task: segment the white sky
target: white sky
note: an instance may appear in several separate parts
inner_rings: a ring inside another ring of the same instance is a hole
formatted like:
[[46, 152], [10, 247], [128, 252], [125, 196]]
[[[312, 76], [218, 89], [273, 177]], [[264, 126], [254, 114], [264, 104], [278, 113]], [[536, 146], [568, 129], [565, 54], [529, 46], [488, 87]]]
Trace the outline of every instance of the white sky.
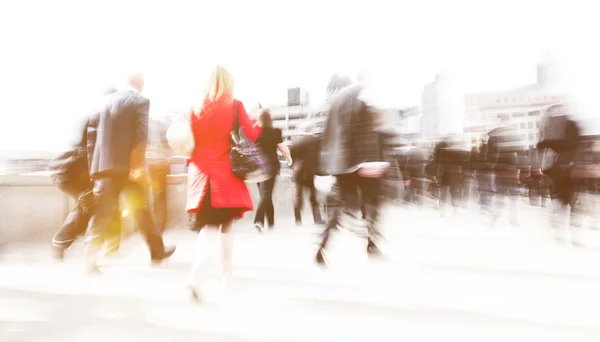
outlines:
[[217, 63], [226, 65], [235, 76], [237, 97], [248, 103], [284, 103], [287, 86], [302, 86], [309, 90], [314, 101], [323, 97], [326, 84], [332, 72], [357, 66], [370, 71], [382, 102], [391, 105], [419, 105], [423, 86], [432, 81], [436, 72], [446, 70], [458, 77], [466, 91], [499, 90], [534, 82], [536, 64], [545, 48], [560, 52], [573, 74], [573, 87], [590, 98], [596, 92], [600, 57], [596, 41], [600, 26], [594, 1], [478, 0], [361, 1], [333, 0], [196, 1], [106, 0], [99, 2], [56, 0], [8, 0], [0, 2], [0, 89], [4, 95], [0, 100], [0, 150], [60, 147], [76, 116], [80, 116], [102, 86], [117, 78], [125, 70], [138, 67], [147, 73], [147, 95], [153, 102], [153, 115], [169, 108], [171, 104], [196, 99], [204, 84], [203, 71]]

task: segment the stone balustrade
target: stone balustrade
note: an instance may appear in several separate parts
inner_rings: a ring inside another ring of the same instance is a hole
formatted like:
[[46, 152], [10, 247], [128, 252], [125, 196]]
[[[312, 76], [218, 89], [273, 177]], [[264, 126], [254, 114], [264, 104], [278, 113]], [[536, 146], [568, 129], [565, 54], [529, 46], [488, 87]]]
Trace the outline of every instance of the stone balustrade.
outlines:
[[[65, 217], [73, 209], [74, 201], [64, 194], [53, 184], [48, 172], [30, 174], [14, 175], [0, 175], [0, 245], [13, 241], [46, 240], [50, 241], [51, 237], [61, 225]], [[179, 229], [187, 226], [188, 217], [185, 211], [186, 189], [187, 175], [169, 175], [167, 182], [167, 229]], [[293, 213], [293, 184], [289, 177], [280, 177], [275, 187], [274, 196], [275, 218], [285, 217], [289, 218]], [[257, 184], [247, 184], [255, 204], [258, 204], [259, 196]], [[253, 213], [247, 213], [241, 221], [248, 224], [252, 222]], [[124, 220], [124, 229], [131, 224], [128, 220]]]

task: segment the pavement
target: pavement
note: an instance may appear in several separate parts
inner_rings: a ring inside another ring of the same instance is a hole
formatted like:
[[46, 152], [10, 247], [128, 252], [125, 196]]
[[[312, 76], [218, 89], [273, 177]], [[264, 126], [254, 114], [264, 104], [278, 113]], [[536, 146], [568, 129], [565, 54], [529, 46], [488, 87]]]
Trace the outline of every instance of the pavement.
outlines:
[[[191, 301], [185, 287], [185, 280], [194, 254], [195, 234], [182, 230], [166, 233], [165, 241], [179, 246], [175, 255], [160, 266], [150, 267], [148, 252], [139, 237], [132, 237], [123, 244], [121, 257], [107, 262], [102, 276], [88, 276], [83, 271], [81, 245], [75, 245], [62, 264], [49, 259], [49, 246], [37, 243], [12, 245], [0, 252], [0, 341], [70, 342], [125, 341], [432, 341], [463, 339], [486, 341], [600, 341], [600, 249], [572, 246], [556, 240], [541, 211], [532, 210], [522, 213], [521, 227], [512, 227], [504, 222], [492, 229], [488, 217], [468, 212], [443, 217], [433, 210], [388, 207], [383, 215], [386, 240], [380, 245], [387, 258], [369, 261], [364, 252], [365, 242], [348, 233], [337, 233], [328, 254], [330, 269], [319, 269], [313, 262], [319, 227], [296, 227], [284, 221], [269, 234], [259, 235], [250, 227], [239, 227], [235, 233], [234, 286], [226, 291], [219, 284], [216, 264], [202, 287], [206, 301], [198, 305]], [[584, 237], [593, 246], [600, 238], [593, 231]]]

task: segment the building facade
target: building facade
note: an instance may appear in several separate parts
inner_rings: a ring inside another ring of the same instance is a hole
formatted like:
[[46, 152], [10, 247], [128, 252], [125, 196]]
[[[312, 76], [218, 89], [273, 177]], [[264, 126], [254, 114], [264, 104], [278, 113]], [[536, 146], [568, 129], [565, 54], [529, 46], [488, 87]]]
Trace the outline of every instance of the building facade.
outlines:
[[310, 105], [300, 106], [288, 106], [280, 105], [278, 106], [272, 106], [268, 107], [271, 113], [274, 127], [281, 129], [285, 138], [289, 138], [298, 134], [298, 126], [311, 117], [312, 109]]
[[539, 63], [537, 71], [537, 83], [518, 88], [499, 92], [470, 94], [465, 96], [464, 133], [481, 136], [498, 126], [503, 119], [509, 119], [509, 124], [526, 138], [525, 144], [529, 146], [535, 146], [539, 139], [539, 131], [541, 118], [544, 112], [549, 106], [559, 103], [565, 103], [569, 102], [569, 96], [560, 87], [560, 81], [551, 64]]
[[422, 109], [421, 134], [422, 138], [437, 137], [452, 134], [458, 134], [463, 132], [464, 102], [464, 96], [461, 94], [459, 85], [449, 76], [445, 74], [437, 74], [434, 82], [425, 86], [422, 98]]
[[412, 107], [404, 108], [397, 111], [397, 115], [393, 119], [391, 123], [396, 127], [398, 134], [407, 139], [417, 139], [421, 136], [422, 120], [422, 113], [421, 109], [417, 105]]

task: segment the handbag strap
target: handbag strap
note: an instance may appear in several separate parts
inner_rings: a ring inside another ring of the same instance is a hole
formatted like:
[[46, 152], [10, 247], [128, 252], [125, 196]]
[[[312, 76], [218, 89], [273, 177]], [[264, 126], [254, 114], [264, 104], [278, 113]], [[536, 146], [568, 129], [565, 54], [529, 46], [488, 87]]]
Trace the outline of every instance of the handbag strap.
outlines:
[[234, 130], [237, 131], [238, 131], [240, 127], [239, 124], [239, 118], [237, 105], [237, 101], [235, 99], [233, 100], [234, 104]]
[[231, 135], [234, 140], [235, 143], [238, 143], [240, 141], [240, 137], [239, 128], [240, 130], [238, 111], [237, 105], [237, 101], [235, 99], [233, 100], [234, 104], [234, 123]]

